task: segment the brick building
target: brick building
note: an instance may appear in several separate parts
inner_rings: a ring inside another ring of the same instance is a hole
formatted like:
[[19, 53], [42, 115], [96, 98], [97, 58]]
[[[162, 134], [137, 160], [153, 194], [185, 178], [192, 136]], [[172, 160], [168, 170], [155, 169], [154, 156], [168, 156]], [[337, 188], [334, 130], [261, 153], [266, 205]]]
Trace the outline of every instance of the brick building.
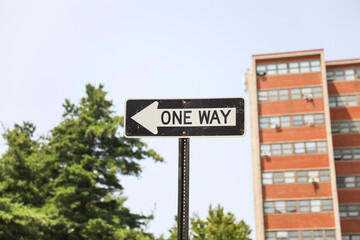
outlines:
[[360, 240], [360, 59], [324, 61], [324, 50], [314, 50], [271, 54], [253, 55], [252, 68], [246, 74], [246, 84], [250, 100], [250, 107], [255, 205], [256, 239], [261, 240], [314, 240], [327, 239]]

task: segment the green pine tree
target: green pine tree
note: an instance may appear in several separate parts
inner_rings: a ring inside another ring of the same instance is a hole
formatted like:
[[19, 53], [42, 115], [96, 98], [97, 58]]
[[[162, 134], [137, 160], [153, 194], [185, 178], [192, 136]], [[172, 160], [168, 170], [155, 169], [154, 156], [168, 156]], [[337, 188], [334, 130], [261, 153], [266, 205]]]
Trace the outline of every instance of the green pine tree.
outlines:
[[[76, 105], [67, 100], [64, 105], [65, 111], [61, 123], [53, 129], [47, 138], [33, 139], [35, 128], [32, 124], [15, 125], [15, 128], [4, 135], [8, 145], [8, 150], [0, 160], [0, 238], [9, 240], [16, 239], [97, 239], [101, 240], [114, 239], [152, 239], [153, 235], [142, 232], [141, 227], [149, 217], [132, 213], [128, 208], [124, 207], [125, 198], [121, 194], [122, 186], [120, 182], [120, 175], [133, 175], [138, 176], [141, 172], [140, 160], [151, 158], [158, 162], [163, 160], [155, 151], [150, 149], [139, 139], [129, 139], [122, 137], [123, 118], [115, 115], [112, 109], [112, 102], [106, 99], [106, 93], [101, 85], [97, 88], [91, 85], [86, 85], [86, 97], [82, 98], [80, 104]], [[16, 235], [11, 235], [9, 229], [18, 230]]]

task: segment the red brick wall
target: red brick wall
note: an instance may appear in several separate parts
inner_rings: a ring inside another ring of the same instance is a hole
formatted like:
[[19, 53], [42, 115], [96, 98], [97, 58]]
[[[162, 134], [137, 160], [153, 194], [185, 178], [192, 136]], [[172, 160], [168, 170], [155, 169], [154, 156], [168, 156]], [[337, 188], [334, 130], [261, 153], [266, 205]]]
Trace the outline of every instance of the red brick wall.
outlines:
[[348, 233], [359, 233], [360, 231], [360, 219], [358, 218], [353, 219], [349, 218], [350, 219], [341, 219], [341, 229], [343, 234]]
[[290, 128], [270, 129], [266, 129], [260, 130], [259, 135], [261, 144], [262, 143], [271, 142], [275, 142], [280, 140], [283, 141], [300, 141], [305, 139], [312, 140], [326, 139], [326, 130], [325, 125], [322, 125], [318, 126], [314, 126], [296, 127]]
[[257, 84], [259, 90], [263, 89], [274, 88], [284, 88], [285, 86], [288, 88], [305, 86], [310, 85], [320, 85], [322, 84], [321, 73], [317, 72], [315, 73], [311, 73], [293, 74], [279, 75], [269, 76], [257, 77]]
[[304, 99], [300, 99], [302, 100], [283, 101], [275, 102], [263, 102], [258, 105], [259, 116], [271, 115], [284, 114], [296, 114], [316, 112], [323, 112], [324, 110], [324, 104], [323, 99], [315, 99], [312, 101], [307, 101]]
[[[336, 175], [352, 175], [359, 174], [360, 176], [360, 161], [337, 161], [336, 163], [335, 161]], [[360, 202], [360, 199], [359, 200]]]
[[290, 184], [268, 185], [264, 185], [262, 189], [263, 189], [263, 195], [264, 199], [285, 199], [290, 198], [294, 199], [303, 198], [326, 197], [331, 197], [331, 183], [319, 183], [315, 184], [311, 183], [304, 183], [302, 184]]
[[352, 120], [350, 119], [360, 119], [360, 107], [352, 107], [348, 108], [332, 108], [330, 109], [331, 121]]
[[[338, 194], [339, 204], [344, 203], [359, 203], [360, 201], [360, 189], [338, 189]], [[359, 231], [360, 233], [360, 228]]]
[[334, 148], [339, 147], [351, 147], [360, 146], [360, 134], [352, 133], [350, 134], [336, 134], [332, 136], [333, 140], [333, 144]]
[[331, 211], [331, 213], [308, 213], [304, 214], [300, 213], [294, 214], [277, 214], [265, 215], [264, 220], [265, 225], [265, 229], [279, 229], [300, 228], [306, 229], [309, 228], [314, 228], [315, 225], [317, 229], [318, 228], [332, 228], [335, 226], [334, 221], [334, 215]]
[[295, 169], [318, 168], [328, 168], [329, 166], [328, 154], [301, 154], [303, 155], [280, 156], [273, 156], [269, 158], [265, 157], [261, 157], [261, 162], [262, 170], [270, 170], [291, 169]]
[[355, 92], [359, 93], [360, 91], [360, 83], [357, 81], [343, 81], [339, 82], [336, 82], [328, 83], [328, 89], [329, 95], [336, 95], [340, 93], [343, 94], [350, 94]]

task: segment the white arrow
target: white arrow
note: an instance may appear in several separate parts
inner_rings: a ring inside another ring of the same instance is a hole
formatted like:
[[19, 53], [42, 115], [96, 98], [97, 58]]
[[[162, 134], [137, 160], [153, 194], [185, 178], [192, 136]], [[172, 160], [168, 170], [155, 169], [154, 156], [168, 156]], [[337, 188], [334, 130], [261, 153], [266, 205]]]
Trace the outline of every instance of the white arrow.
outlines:
[[158, 131], [157, 127], [161, 125], [161, 120], [160, 118], [161, 110], [158, 109], [158, 104], [160, 104], [156, 101], [155, 101], [132, 117], [130, 118], [132, 119], [144, 127], [151, 132], [156, 135]]
[[203, 126], [236, 126], [236, 108], [204, 108], [172, 109], [158, 109], [159, 102], [155, 101], [145, 108], [130, 118], [132, 119], [154, 134], [156, 135], [158, 132], [158, 127], [195, 127]]

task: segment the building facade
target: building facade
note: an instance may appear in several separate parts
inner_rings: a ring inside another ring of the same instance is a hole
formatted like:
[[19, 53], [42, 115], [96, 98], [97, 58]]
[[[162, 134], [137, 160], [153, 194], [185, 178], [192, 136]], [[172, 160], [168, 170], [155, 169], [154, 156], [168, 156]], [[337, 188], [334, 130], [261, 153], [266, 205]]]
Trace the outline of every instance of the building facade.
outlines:
[[271, 54], [253, 55], [252, 68], [246, 75], [246, 85], [249, 93], [252, 143], [253, 175], [255, 202], [256, 240], [316, 240], [329, 239], [360, 240], [360, 59], [333, 61], [325, 61], [323, 49], [314, 50]]

